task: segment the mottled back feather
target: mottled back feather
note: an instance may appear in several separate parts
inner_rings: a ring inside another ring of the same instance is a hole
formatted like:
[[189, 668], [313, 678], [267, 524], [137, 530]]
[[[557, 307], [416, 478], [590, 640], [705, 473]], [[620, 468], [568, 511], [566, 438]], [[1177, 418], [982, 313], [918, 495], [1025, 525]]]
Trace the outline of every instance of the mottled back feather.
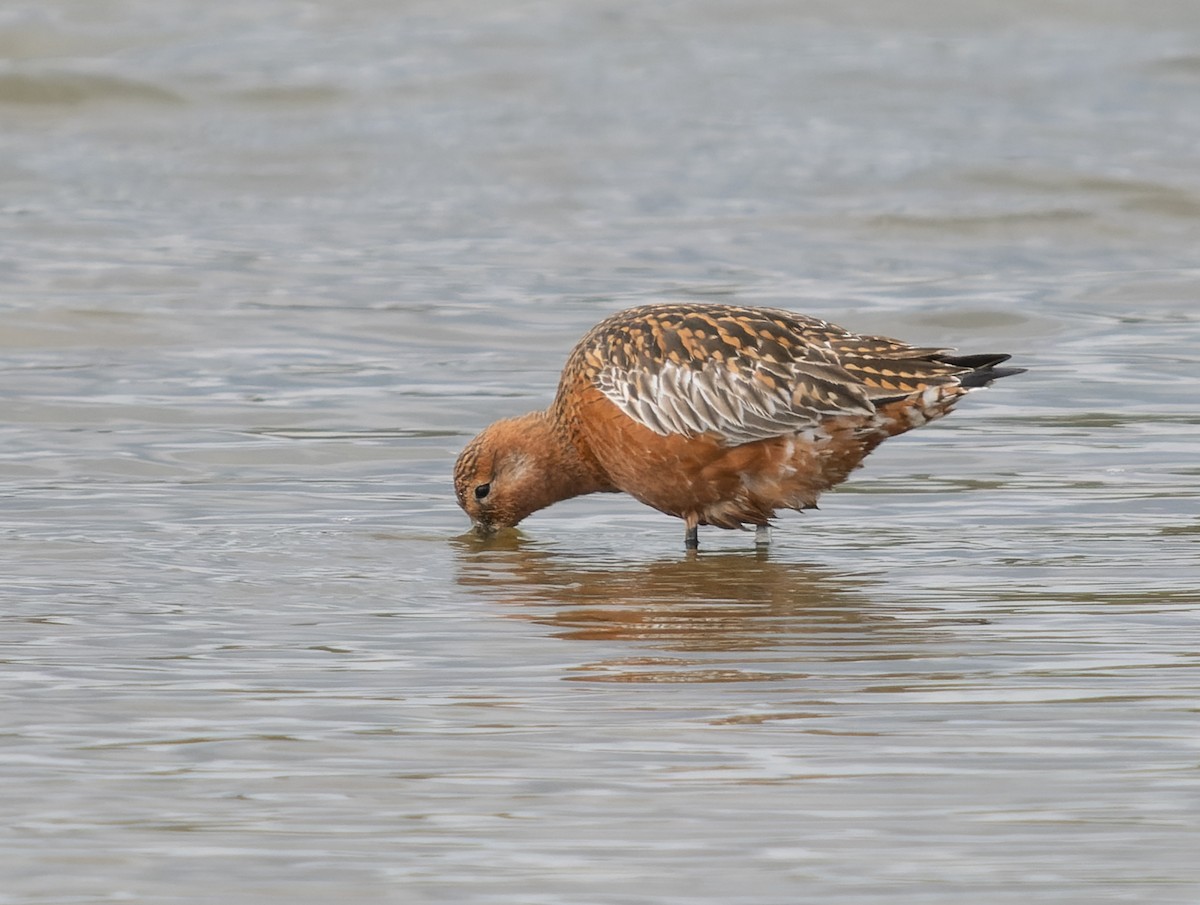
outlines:
[[[834, 416], [873, 416], [877, 405], [936, 387], [955, 388], [977, 368], [953, 360], [948, 349], [915, 347], [887, 337], [859, 336], [827, 322], [790, 311], [690, 303], [646, 306], [621, 312], [596, 325], [578, 344], [566, 372], [582, 372], [626, 415], [660, 435], [712, 435], [728, 446], [803, 432]], [[989, 363], [1004, 359], [991, 355]]]

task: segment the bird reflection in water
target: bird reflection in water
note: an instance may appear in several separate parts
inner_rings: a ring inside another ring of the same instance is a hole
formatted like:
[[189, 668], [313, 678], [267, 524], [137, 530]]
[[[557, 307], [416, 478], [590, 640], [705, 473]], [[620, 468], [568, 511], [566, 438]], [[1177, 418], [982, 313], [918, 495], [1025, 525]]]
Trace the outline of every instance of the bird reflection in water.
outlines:
[[[863, 653], [863, 645], [879, 645], [881, 629], [889, 635], [911, 628], [910, 622], [877, 611], [866, 591], [877, 583], [867, 578], [841, 575], [814, 566], [773, 560], [765, 550], [708, 554], [641, 562], [571, 554], [527, 542], [518, 530], [484, 539], [470, 533], [458, 539], [458, 583], [467, 590], [512, 606], [514, 617], [552, 627], [559, 638], [595, 642], [642, 642], [658, 650], [693, 655], [688, 657], [620, 656], [581, 667], [579, 678], [614, 681], [738, 681], [795, 678], [806, 656], [797, 656], [797, 646], [822, 659]], [[787, 647], [788, 654], [768, 654]], [[720, 651], [736, 656], [721, 658]]]

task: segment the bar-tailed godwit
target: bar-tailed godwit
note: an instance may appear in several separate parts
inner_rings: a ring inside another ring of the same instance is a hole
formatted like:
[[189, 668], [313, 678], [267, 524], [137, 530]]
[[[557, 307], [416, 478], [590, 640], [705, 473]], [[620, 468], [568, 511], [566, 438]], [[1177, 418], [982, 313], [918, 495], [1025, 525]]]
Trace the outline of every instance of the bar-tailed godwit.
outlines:
[[821, 492], [841, 483], [881, 441], [947, 414], [962, 395], [1025, 369], [996, 367], [1011, 356], [1003, 354], [958, 355], [948, 348], [916, 347], [891, 338], [858, 335], [825, 321], [784, 310], [703, 304], [679, 303], [636, 307], [611, 315], [588, 332], [568, 356], [555, 398], [548, 409], [492, 423], [462, 450], [453, 473], [457, 500], [481, 534], [516, 525], [528, 515], [561, 500], [596, 492], [625, 492], [649, 506], [685, 521], [685, 545], [698, 546], [698, 526], [757, 527], [756, 543], [769, 543], [768, 525], [778, 509], [813, 509]]

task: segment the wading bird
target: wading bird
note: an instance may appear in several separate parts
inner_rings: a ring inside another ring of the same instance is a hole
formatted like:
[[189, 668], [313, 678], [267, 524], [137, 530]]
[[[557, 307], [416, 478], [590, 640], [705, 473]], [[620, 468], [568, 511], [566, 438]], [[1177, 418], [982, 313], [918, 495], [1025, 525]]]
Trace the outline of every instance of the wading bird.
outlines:
[[611, 315], [588, 332], [569, 354], [554, 401], [547, 410], [495, 422], [468, 443], [456, 462], [454, 478], [457, 500], [481, 534], [516, 525], [528, 515], [561, 500], [597, 492], [625, 492], [645, 504], [684, 521], [686, 547], [698, 547], [698, 526], [756, 527], [756, 543], [769, 544], [769, 523], [779, 509], [815, 509], [819, 494], [843, 481], [880, 442], [947, 414], [964, 394], [1025, 369], [996, 367], [1011, 356], [1003, 354], [958, 355], [948, 348], [916, 347], [891, 338], [858, 335], [825, 321], [784, 310], [713, 304], [676, 303], [636, 307]]

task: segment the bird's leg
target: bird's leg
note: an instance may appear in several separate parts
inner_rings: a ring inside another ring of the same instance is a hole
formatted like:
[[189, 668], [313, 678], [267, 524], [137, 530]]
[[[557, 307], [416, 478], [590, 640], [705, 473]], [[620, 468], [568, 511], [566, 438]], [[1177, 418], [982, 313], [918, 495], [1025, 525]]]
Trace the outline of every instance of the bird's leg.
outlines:
[[770, 545], [771, 541], [771, 531], [770, 526], [765, 524], [756, 526], [755, 535], [755, 543], [756, 547], [766, 547]]
[[698, 535], [698, 524], [690, 519], [686, 521], [685, 540], [685, 548], [691, 550], [695, 550], [699, 548]]

